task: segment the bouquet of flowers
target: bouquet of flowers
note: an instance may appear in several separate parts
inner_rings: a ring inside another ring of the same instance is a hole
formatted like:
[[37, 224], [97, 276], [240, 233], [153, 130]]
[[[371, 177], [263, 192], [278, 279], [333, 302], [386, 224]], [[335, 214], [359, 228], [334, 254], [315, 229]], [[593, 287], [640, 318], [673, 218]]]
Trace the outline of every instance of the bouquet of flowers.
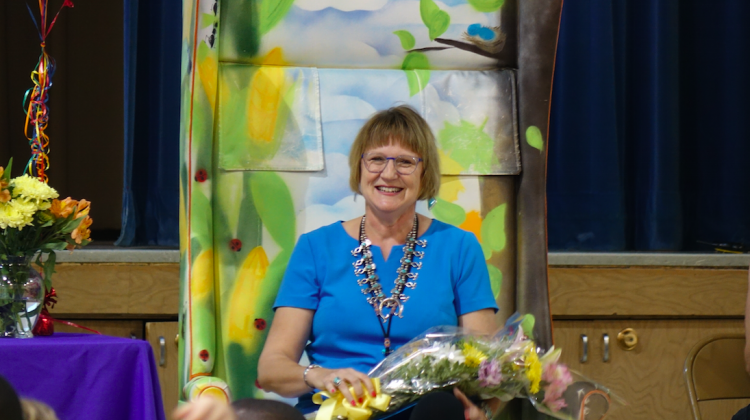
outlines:
[[524, 333], [521, 324], [522, 317], [515, 313], [501, 331], [492, 337], [474, 335], [458, 327], [445, 326], [432, 328], [400, 348], [384, 360], [369, 373], [370, 377], [379, 379], [381, 392], [392, 397], [387, 412], [392, 412], [430, 392], [438, 390], [447, 390], [457, 387], [468, 396], [480, 399], [498, 398], [504, 401], [519, 397], [529, 399], [536, 409], [546, 414], [562, 419], [603, 418], [615, 403], [624, 403], [606, 388], [571, 371], [559, 361], [560, 349], [553, 349], [543, 354]]
[[[29, 175], [10, 178], [11, 159], [6, 168], [0, 167], [0, 336], [29, 337], [41, 309], [46, 291], [52, 293], [51, 280], [56, 260], [55, 251], [86, 246], [90, 241], [90, 227], [93, 221], [89, 215], [90, 203], [85, 200], [76, 201], [69, 198], [58, 200], [58, 193], [45, 183]], [[38, 279], [39, 275], [30, 265], [36, 255], [36, 264], [43, 268], [43, 282]]]
[[90, 202], [83, 200], [77, 201], [70, 198], [59, 200], [57, 191], [43, 182], [27, 174], [11, 179], [10, 174], [12, 159], [6, 168], [0, 167], [0, 233], [0, 259], [11, 257], [30, 257], [37, 256], [36, 263], [43, 267], [45, 287], [49, 290], [56, 257], [55, 251], [82, 247], [90, 243], [90, 227], [93, 221], [89, 215]]

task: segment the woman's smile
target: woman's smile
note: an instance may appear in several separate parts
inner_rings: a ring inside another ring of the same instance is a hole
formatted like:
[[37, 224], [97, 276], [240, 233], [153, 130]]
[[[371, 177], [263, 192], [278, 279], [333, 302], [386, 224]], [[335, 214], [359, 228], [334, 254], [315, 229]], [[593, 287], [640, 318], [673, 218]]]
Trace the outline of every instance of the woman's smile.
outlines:
[[395, 195], [403, 190], [403, 188], [388, 186], [376, 186], [376, 189], [382, 193], [386, 195]]

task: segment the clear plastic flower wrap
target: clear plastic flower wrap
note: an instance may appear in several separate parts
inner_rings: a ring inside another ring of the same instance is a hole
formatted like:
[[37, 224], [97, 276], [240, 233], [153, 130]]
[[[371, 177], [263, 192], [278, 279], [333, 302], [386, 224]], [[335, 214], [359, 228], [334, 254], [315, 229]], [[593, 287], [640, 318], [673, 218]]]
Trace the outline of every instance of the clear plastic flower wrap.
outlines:
[[394, 412], [432, 391], [447, 390], [457, 387], [468, 396], [477, 399], [497, 398], [506, 401], [516, 398], [528, 398], [538, 411], [562, 419], [601, 419], [616, 405], [625, 404], [622, 400], [614, 395], [606, 388], [571, 371], [563, 364], [559, 362], [560, 350], [552, 348], [544, 354], [523, 332], [520, 315], [514, 314], [508, 321], [503, 329], [493, 336], [474, 335], [459, 327], [443, 326], [430, 329], [398, 349], [369, 372], [370, 377], [379, 379], [382, 392], [392, 398], [386, 413], [378, 413], [373, 417], [382, 417], [388, 413]]

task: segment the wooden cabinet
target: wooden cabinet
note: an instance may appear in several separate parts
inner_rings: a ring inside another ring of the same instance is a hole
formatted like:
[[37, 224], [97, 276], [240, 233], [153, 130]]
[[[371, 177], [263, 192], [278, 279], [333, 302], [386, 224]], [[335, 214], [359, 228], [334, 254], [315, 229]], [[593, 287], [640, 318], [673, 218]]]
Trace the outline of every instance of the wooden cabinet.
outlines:
[[[743, 332], [743, 320], [568, 320], [554, 322], [554, 333], [555, 345], [563, 349], [562, 360], [575, 370], [592, 379], [609, 387], [628, 402], [628, 406], [612, 412], [611, 420], [650, 419], [681, 419], [688, 420], [693, 418], [684, 373], [685, 360], [691, 348], [702, 339], [715, 334]], [[627, 328], [634, 329], [638, 342], [632, 350], [625, 350], [617, 340], [618, 333]], [[581, 334], [588, 338], [588, 361], [581, 363], [582, 347]], [[609, 360], [605, 362], [604, 333], [609, 337]]]
[[[550, 298], [555, 346], [563, 349], [562, 360], [575, 370], [607, 386], [627, 401], [628, 405], [612, 413], [611, 420], [649, 419], [693, 420], [684, 369], [689, 351], [702, 339], [722, 333], [743, 333], [744, 304], [747, 293], [748, 268], [726, 267], [613, 266], [549, 267]], [[727, 419], [749, 401], [710, 401], [704, 413], [704, 419]], [[618, 333], [632, 327], [638, 342], [632, 350], [626, 350], [618, 340]], [[588, 360], [581, 363], [583, 334], [588, 340]], [[609, 337], [609, 353], [605, 362], [604, 333]]]
[[146, 336], [154, 351], [161, 390], [163, 403], [166, 414], [166, 418], [171, 418], [171, 413], [177, 407], [179, 393], [178, 374], [178, 351], [177, 346], [178, 322], [149, 322], [145, 324]]

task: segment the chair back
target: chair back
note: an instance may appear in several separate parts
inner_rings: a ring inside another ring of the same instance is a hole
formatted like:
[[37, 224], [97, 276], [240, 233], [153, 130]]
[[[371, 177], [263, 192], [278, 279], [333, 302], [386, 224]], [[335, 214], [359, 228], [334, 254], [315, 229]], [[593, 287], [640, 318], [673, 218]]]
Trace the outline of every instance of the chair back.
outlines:
[[[688, 355], [685, 364], [685, 374], [693, 413], [696, 420], [718, 418], [717, 410], [724, 411], [719, 415], [726, 418], [750, 402], [750, 377], [745, 369], [744, 351], [745, 345], [745, 337], [740, 334], [716, 335], [704, 340], [695, 345]], [[720, 407], [727, 406], [725, 410]]]
[[420, 201], [416, 211], [475, 233], [481, 244], [502, 319], [517, 310], [528, 315], [525, 326], [545, 348], [552, 344], [547, 287], [545, 191], [547, 130], [553, 65], [562, 0], [458, 0], [447, 2], [424, 0], [184, 0], [181, 142], [181, 248], [180, 379], [185, 399], [208, 391], [234, 397], [268, 397], [256, 382], [257, 364], [274, 313], [271, 307], [298, 236], [327, 224], [356, 217], [364, 213], [364, 200], [349, 189], [348, 151], [359, 129], [373, 113], [402, 103], [410, 105], [426, 119], [436, 136], [441, 160], [441, 188], [433, 208]]

